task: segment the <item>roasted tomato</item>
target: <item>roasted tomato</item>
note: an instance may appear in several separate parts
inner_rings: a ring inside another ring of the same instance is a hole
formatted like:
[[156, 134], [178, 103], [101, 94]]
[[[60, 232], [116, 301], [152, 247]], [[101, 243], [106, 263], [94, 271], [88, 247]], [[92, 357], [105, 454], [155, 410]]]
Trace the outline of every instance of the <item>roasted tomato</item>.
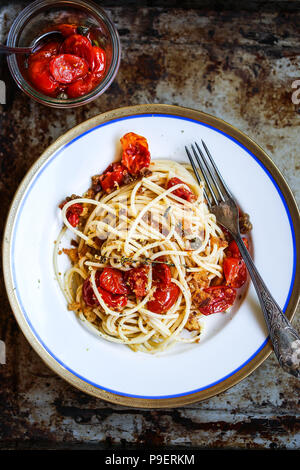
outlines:
[[87, 62], [83, 59], [77, 56], [70, 54], [61, 54], [52, 58], [49, 65], [51, 74], [57, 82], [64, 84], [69, 84], [86, 75], [88, 71], [88, 66]]
[[60, 31], [64, 37], [67, 37], [77, 33], [77, 25], [73, 24], [58, 24], [57, 26], [56, 24], [54, 29]]
[[115, 310], [122, 310], [126, 305], [128, 300], [126, 295], [117, 295], [107, 291], [99, 286], [98, 290], [107, 306]]
[[[95, 295], [89, 278], [88, 278], [84, 281], [82, 289], [83, 300], [88, 307], [94, 307], [99, 305], [99, 303]], [[98, 270], [95, 275], [95, 280], [97, 287], [99, 284], [99, 279], [100, 273]]]
[[224, 312], [234, 303], [236, 296], [236, 292], [233, 288], [226, 286], [213, 286], [204, 289], [204, 292], [209, 295], [205, 298], [199, 306], [199, 311], [204, 315], [208, 315], [216, 313]]
[[[174, 191], [173, 190], [173, 194], [189, 202], [192, 202], [196, 200], [196, 197], [193, 192], [185, 187], [180, 187]], [[168, 189], [181, 183], [185, 183], [177, 177], [173, 177], [168, 181], [167, 185], [167, 189]]]
[[132, 132], [126, 134], [121, 138], [121, 142], [123, 150], [122, 155], [122, 163], [128, 170], [130, 174], [137, 175], [144, 168], [149, 167], [150, 163], [150, 153], [148, 149], [148, 145], [147, 140], [143, 137]]
[[170, 269], [168, 265], [163, 263], [158, 263], [160, 264], [154, 264], [153, 269], [153, 280], [154, 282], [159, 288], [164, 289], [168, 287], [170, 285], [171, 281], [171, 273]]
[[124, 177], [128, 172], [126, 168], [120, 163], [114, 163], [110, 165], [109, 166], [99, 178], [100, 183], [103, 190], [103, 191], [108, 193], [112, 190], [117, 189], [118, 186], [122, 184]]
[[78, 225], [80, 214], [82, 213], [83, 209], [82, 205], [78, 203], [76, 203], [69, 207], [66, 213], [66, 215], [67, 219], [72, 226], [75, 227]]
[[247, 269], [245, 263], [241, 258], [233, 257], [226, 257], [224, 260], [223, 267], [224, 275], [226, 280], [226, 284], [234, 288], [239, 288], [243, 286], [247, 279]]
[[59, 87], [59, 83], [54, 79], [50, 72], [49, 64], [50, 60], [49, 58], [43, 58], [37, 59], [30, 60], [28, 66], [28, 75], [31, 82], [38, 90], [47, 95], [51, 96], [55, 96], [56, 93]]
[[171, 282], [169, 286], [163, 289], [158, 286], [154, 293], [153, 297], [147, 304], [147, 309], [155, 313], [162, 314], [167, 312], [174, 304], [178, 298], [180, 291], [179, 287], [175, 283]]
[[[100, 286], [100, 273], [98, 270], [95, 275], [95, 280], [97, 288], [107, 306], [113, 309], [117, 310], [121, 310], [126, 306], [127, 302], [127, 295], [116, 295], [109, 292], [104, 289]], [[84, 281], [82, 293], [83, 295], [83, 299], [87, 306], [91, 307], [95, 307], [99, 305], [99, 303], [95, 295], [89, 277]]]
[[[241, 255], [238, 247], [235, 241], [233, 239], [229, 244], [226, 250], [226, 252], [227, 256], [232, 257], [241, 258]], [[248, 239], [243, 237], [242, 239], [247, 249], [248, 250], [249, 250], [249, 246]]]
[[114, 294], [128, 294], [129, 290], [127, 286], [124, 279], [123, 272], [117, 269], [108, 267], [109, 268], [104, 268], [100, 276], [99, 281], [100, 286], [104, 289]]
[[90, 72], [88, 72], [86, 76], [82, 78], [80, 78], [69, 85], [68, 86], [66, 91], [69, 98], [75, 98], [87, 94], [93, 90], [96, 87], [100, 80], [100, 77]]
[[29, 64], [31, 61], [38, 60], [48, 58], [50, 58], [58, 54], [60, 47], [60, 43], [57, 41], [50, 41], [40, 48], [37, 51], [30, 55], [29, 60]]
[[125, 278], [132, 292], [138, 297], [144, 297], [147, 293], [147, 287], [148, 279], [147, 275], [149, 270], [149, 268], [145, 266], [145, 267], [134, 268], [129, 271], [128, 270], [125, 274]]
[[61, 54], [73, 54], [82, 58], [86, 60], [91, 70], [93, 70], [95, 57], [92, 44], [86, 37], [79, 34], [74, 34], [67, 37], [64, 41], [61, 47]]
[[106, 65], [106, 55], [103, 49], [99, 47], [95, 46], [93, 46], [94, 60], [93, 73], [102, 74], [104, 73]]

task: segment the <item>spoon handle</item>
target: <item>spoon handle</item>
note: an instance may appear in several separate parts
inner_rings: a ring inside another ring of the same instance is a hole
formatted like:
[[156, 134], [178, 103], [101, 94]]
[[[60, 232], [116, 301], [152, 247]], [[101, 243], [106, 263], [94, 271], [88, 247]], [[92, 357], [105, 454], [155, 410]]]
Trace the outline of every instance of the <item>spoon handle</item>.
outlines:
[[18, 54], [18, 53], [23, 54], [30, 53], [32, 52], [32, 48], [28, 47], [11, 47], [0, 44], [0, 53], [9, 54], [15, 53]]

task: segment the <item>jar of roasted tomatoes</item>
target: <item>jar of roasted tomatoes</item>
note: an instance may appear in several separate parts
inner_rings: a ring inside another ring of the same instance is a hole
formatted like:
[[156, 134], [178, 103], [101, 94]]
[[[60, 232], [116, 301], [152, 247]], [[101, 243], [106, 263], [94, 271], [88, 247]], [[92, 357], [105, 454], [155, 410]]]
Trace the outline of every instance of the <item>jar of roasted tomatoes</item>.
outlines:
[[29, 46], [39, 36], [48, 31], [57, 31], [58, 33], [50, 36], [36, 51], [28, 55], [8, 55], [8, 65], [13, 77], [20, 88], [30, 97], [41, 103], [52, 107], [63, 108], [76, 107], [92, 101], [98, 97], [110, 86], [118, 71], [120, 60], [120, 43], [117, 31], [114, 25], [102, 8], [88, 0], [69, 0], [65, 1], [39, 0], [27, 6], [15, 20], [9, 32], [7, 45], [14, 47]]

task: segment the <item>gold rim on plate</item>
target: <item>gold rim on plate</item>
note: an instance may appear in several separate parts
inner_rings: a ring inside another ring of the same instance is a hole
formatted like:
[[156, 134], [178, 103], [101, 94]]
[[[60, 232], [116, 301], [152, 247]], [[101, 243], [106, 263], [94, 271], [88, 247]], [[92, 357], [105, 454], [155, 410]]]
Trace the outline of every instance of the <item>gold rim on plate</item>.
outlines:
[[[106, 391], [88, 383], [78, 377], [58, 363], [55, 358], [50, 355], [36, 337], [27, 322], [19, 305], [14, 289], [11, 268], [11, 260], [10, 256], [12, 235], [17, 212], [23, 197], [30, 183], [38, 171], [57, 150], [85, 132], [104, 123], [118, 119], [143, 114], [175, 115], [180, 117], [198, 121], [224, 133], [236, 140], [250, 151], [263, 165], [268, 171], [279, 187], [290, 213], [291, 220], [296, 236], [295, 244], [296, 253], [300, 253], [300, 218], [298, 208], [292, 193], [280, 172], [268, 155], [249, 137], [231, 125], [220, 119], [196, 110], [176, 106], [160, 104], [147, 104], [116, 109], [96, 116], [78, 125], [63, 135], [48, 147], [27, 173], [20, 185], [12, 202], [6, 224], [3, 242], [3, 264], [5, 284], [9, 300], [16, 319], [25, 336], [33, 348], [45, 363], [56, 373], [65, 380], [83, 392], [116, 404], [142, 408], [154, 408], [177, 407], [201, 401], [221, 393], [239, 382], [255, 370], [271, 353], [272, 349], [269, 341], [247, 364], [229, 377], [210, 387], [194, 393], [175, 397], [154, 399], [125, 396]], [[292, 320], [299, 301], [299, 294], [295, 287], [300, 284], [300, 266], [296, 265], [293, 287], [285, 313], [288, 319]]]

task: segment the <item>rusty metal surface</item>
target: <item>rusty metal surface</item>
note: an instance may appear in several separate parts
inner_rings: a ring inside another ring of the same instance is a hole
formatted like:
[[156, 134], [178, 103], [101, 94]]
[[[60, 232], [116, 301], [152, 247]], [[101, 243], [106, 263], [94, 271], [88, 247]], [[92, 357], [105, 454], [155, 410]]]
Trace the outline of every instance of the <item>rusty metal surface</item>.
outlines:
[[[141, 103], [169, 103], [195, 108], [217, 116], [235, 125], [255, 140], [266, 150], [282, 172], [299, 202], [299, 181], [300, 105], [292, 103], [292, 82], [300, 78], [300, 2], [269, 2], [265, 9], [259, 7], [261, 2], [251, 2], [247, 12], [234, 8], [229, 11], [213, 11], [204, 1], [200, 9], [195, 8], [196, 2], [187, 2], [184, 9], [153, 7], [121, 6], [127, 2], [105, 2], [106, 8], [119, 29], [123, 50], [120, 71], [111, 88], [100, 98], [88, 106], [69, 111], [46, 108], [30, 100], [14, 84], [9, 76], [4, 60], [0, 58], [0, 78], [7, 83], [7, 105], [0, 105], [0, 154], [1, 228], [2, 232], [10, 202], [19, 183], [28, 169], [46, 147], [67, 130], [86, 119], [109, 109]], [[200, 403], [174, 410], [148, 411], [115, 406], [85, 395], [73, 388], [51, 372], [30, 347], [17, 326], [11, 311], [2, 281], [0, 289], [0, 338], [6, 342], [7, 364], [0, 366], [0, 448], [106, 448], [112, 446], [176, 446], [204, 448], [300, 449], [299, 382], [280, 370], [273, 355], [246, 379], [223, 394]], [[5, 40], [10, 24], [23, 5], [17, 2], [1, 2], [0, 7], [0, 42]], [[292, 322], [300, 330], [299, 313]]]

